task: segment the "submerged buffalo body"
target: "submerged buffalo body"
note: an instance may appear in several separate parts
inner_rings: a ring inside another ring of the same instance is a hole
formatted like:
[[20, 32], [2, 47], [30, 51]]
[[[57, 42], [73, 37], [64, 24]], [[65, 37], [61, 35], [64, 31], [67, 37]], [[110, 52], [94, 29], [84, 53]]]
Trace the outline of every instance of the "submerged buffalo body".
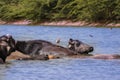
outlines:
[[69, 39], [68, 46], [69, 49], [76, 52], [78, 54], [88, 54], [88, 53], [93, 51], [95, 49], [93, 47], [89, 45], [78, 40]]
[[13, 38], [11, 37], [13, 36], [8, 35], [4, 35], [0, 37], [0, 63], [5, 63], [7, 56], [9, 56], [12, 52], [16, 51], [14, 49], [15, 42]]
[[32, 40], [28, 41], [17, 41], [15, 47], [16, 45], [15, 49], [23, 53], [24, 54], [30, 55], [32, 58], [41, 59], [48, 59], [50, 55], [54, 56], [54, 58], [59, 58], [65, 56], [74, 55], [75, 54], [74, 51], [68, 49], [57, 45], [53, 44], [50, 42], [42, 40]]

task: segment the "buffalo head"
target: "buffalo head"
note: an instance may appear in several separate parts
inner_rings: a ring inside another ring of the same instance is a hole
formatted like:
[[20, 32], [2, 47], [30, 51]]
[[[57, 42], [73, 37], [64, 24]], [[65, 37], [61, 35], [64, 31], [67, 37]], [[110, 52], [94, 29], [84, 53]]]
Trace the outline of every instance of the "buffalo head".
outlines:
[[9, 45], [11, 53], [12, 52], [16, 51], [15, 50], [15, 41], [12, 36], [12, 35], [7, 34], [0, 37], [1, 42], [2, 41], [5, 42]]
[[93, 51], [95, 49], [93, 47], [89, 45], [78, 40], [69, 39], [68, 46], [69, 49], [81, 54], [88, 54], [88, 53]]

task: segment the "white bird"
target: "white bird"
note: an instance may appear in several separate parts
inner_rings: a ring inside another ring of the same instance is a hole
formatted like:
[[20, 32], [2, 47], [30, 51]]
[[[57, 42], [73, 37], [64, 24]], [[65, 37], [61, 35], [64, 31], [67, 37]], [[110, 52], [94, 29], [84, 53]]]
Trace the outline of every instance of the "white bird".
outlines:
[[56, 38], [56, 43], [59, 44], [60, 42], [60, 38], [58, 38], [57, 40]]

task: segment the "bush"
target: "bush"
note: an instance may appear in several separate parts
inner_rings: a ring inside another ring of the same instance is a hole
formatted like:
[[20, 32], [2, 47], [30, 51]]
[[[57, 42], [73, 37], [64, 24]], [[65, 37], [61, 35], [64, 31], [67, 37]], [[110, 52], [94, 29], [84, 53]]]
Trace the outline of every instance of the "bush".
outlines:
[[32, 20], [36, 22], [45, 21], [65, 20], [78, 21], [82, 20], [87, 21], [119, 21], [120, 19], [120, 0], [0, 0], [0, 18], [1, 20], [10, 21], [25, 19]]

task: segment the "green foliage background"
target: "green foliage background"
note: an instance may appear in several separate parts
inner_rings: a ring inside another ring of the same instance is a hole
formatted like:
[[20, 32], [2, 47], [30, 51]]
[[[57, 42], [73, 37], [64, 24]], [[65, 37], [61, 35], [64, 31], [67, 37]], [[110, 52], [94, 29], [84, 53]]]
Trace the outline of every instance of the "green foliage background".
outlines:
[[98, 21], [102, 21], [106, 22], [107, 21], [120, 21], [120, 0], [0, 0], [0, 19], [6, 21], [25, 20], [23, 19], [30, 20], [31, 20], [35, 22], [52, 21], [66, 20], [77, 21], [86, 21], [91, 22], [91, 21], [95, 22]]

